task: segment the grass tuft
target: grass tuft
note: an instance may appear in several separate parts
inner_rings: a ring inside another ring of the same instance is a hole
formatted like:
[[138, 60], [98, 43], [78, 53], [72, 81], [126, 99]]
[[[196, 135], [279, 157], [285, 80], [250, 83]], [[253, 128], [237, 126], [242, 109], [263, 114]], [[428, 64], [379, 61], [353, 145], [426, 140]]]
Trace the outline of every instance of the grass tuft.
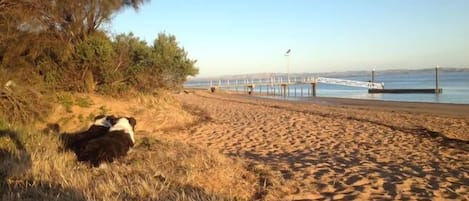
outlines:
[[89, 98], [91, 97], [86, 96], [84, 97], [77, 97], [75, 100], [77, 106], [84, 108], [88, 108], [93, 105], [93, 101]]
[[57, 94], [57, 103], [58, 103], [65, 107], [66, 111], [70, 113], [72, 113], [72, 107], [74, 103], [72, 94], [70, 93], [61, 93]]

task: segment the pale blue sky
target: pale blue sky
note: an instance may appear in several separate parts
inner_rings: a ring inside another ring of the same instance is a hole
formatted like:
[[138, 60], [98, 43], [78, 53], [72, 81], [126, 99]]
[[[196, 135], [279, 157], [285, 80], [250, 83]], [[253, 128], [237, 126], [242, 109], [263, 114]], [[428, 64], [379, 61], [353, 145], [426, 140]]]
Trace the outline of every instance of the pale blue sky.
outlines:
[[287, 49], [291, 49], [290, 72], [296, 73], [307, 72], [323, 72], [357, 70], [369, 70], [376, 66], [376, 70], [411, 68], [428, 68], [438, 64], [445, 67], [469, 67], [469, 0], [292, 0], [152, 0], [136, 12], [130, 9], [123, 11], [115, 17], [109, 29], [112, 34], [130, 32], [151, 43], [160, 31], [175, 35], [181, 46], [185, 48], [191, 58], [198, 60], [196, 66], [200, 68], [199, 77], [266, 72], [287, 72], [287, 60], [284, 54]]

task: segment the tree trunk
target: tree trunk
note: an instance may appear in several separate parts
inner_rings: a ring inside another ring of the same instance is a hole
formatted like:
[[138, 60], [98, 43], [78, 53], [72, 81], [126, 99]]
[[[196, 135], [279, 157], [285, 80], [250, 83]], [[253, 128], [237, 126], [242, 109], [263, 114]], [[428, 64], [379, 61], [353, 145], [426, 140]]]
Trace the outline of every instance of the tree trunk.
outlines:
[[96, 88], [96, 85], [93, 74], [91, 70], [87, 70], [85, 73], [84, 82], [84, 84], [86, 92], [94, 92]]

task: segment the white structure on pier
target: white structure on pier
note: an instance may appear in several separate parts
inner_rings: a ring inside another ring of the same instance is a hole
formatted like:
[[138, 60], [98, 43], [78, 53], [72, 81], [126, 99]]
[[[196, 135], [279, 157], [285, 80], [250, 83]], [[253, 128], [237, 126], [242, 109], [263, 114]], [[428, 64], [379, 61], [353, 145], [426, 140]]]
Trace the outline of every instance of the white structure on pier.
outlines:
[[361, 81], [349, 80], [333, 78], [318, 77], [316, 80], [317, 82], [322, 83], [332, 84], [350, 86], [357, 87], [361, 87], [371, 89], [383, 89], [384, 87], [384, 83], [366, 82]]
[[321, 83], [359, 87], [371, 89], [384, 89], [384, 83], [368, 82], [342, 79], [321, 77], [314, 78], [312, 77], [296, 77], [291, 80], [284, 80], [280, 77], [276, 79], [273, 76], [272, 78], [263, 80], [262, 79], [256, 80], [244, 80], [240, 81], [236, 80], [230, 80], [223, 80], [204, 82], [199, 82], [201, 83], [187, 85], [186, 87], [193, 88], [211, 88], [209, 87], [225, 88], [246, 87], [251, 85], [262, 86], [288, 85], [308, 84], [317, 83]]

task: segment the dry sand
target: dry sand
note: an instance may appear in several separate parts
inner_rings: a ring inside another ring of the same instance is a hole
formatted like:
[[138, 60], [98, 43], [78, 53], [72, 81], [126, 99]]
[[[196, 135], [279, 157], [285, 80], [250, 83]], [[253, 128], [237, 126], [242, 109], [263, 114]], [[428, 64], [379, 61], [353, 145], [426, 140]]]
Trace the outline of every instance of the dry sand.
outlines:
[[388, 102], [376, 101], [360, 101], [337, 99], [317, 99], [311, 102], [291, 102], [228, 94], [211, 94], [204, 92], [176, 95], [184, 105], [206, 115], [205, 121], [169, 137], [217, 150], [229, 156], [240, 157], [252, 163], [264, 164], [281, 173], [285, 182], [285, 193], [279, 200], [335, 200], [339, 199], [352, 200], [396, 200], [418, 199], [429, 200], [469, 200], [469, 105], [444, 105]]

